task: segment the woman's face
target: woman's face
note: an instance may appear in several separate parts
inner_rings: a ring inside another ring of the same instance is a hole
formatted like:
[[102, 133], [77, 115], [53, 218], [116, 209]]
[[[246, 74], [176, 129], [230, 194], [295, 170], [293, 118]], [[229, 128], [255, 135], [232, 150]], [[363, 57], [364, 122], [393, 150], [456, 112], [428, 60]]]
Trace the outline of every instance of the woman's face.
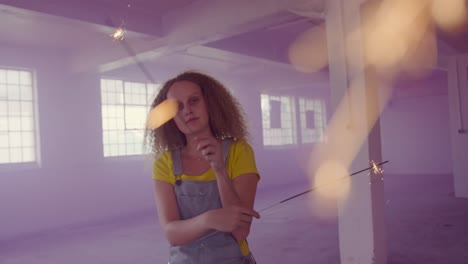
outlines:
[[179, 110], [174, 119], [177, 126], [181, 132], [187, 135], [204, 133], [209, 131], [209, 118], [203, 94], [200, 87], [195, 83], [188, 81], [176, 81], [169, 89], [167, 95], [167, 99], [176, 99], [179, 105]]

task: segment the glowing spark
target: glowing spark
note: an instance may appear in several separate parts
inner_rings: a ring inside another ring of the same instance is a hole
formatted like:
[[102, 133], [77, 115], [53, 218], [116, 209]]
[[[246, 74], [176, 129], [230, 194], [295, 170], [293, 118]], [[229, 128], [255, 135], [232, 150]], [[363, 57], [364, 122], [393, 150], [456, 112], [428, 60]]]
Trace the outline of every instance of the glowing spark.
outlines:
[[372, 160], [371, 159], [370, 163], [372, 170], [373, 173], [376, 174], [381, 174], [383, 173], [383, 169], [380, 168], [377, 163], [376, 163]]
[[109, 36], [113, 37], [116, 40], [123, 40], [125, 35], [126, 31], [123, 27], [118, 27], [114, 33]]
[[178, 111], [178, 104], [176, 100], [167, 99], [155, 107], [151, 110], [148, 116], [147, 124], [147, 128], [152, 129], [156, 129], [170, 120], [175, 117]]

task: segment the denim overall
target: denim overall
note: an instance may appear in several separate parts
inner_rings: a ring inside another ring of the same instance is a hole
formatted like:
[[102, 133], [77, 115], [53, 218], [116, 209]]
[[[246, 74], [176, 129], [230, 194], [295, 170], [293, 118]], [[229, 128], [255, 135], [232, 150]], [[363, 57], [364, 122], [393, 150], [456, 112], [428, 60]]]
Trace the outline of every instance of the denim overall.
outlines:
[[[187, 245], [181, 246], [174, 246], [170, 248], [170, 255], [169, 264], [254, 264], [256, 263], [252, 255], [243, 256], [238, 241], [228, 232], [210, 231], [199, 239]], [[173, 166], [173, 171], [176, 178], [176, 182], [174, 188], [181, 220], [189, 219], [209, 210], [217, 209], [222, 207], [216, 180], [206, 182], [204, 181], [180, 180], [180, 176], [182, 172], [180, 149], [172, 152]], [[223, 157], [227, 162], [227, 155], [230, 144], [229, 140], [223, 141]]]

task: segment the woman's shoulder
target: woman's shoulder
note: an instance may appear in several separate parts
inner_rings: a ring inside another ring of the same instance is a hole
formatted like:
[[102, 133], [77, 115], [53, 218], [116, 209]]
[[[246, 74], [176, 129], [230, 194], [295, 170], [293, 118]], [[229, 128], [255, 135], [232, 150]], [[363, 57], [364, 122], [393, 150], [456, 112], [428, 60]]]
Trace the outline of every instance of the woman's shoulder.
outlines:
[[249, 142], [245, 139], [231, 139], [231, 144], [235, 146], [251, 146]]
[[168, 150], [161, 153], [158, 157], [157, 156], [153, 165], [153, 179], [158, 180], [167, 181], [165, 182], [173, 183], [173, 179], [171, 177], [171, 172], [172, 162], [171, 151]]
[[157, 156], [156, 156], [155, 160], [155, 164], [160, 163], [167, 163], [172, 162], [172, 155], [170, 150], [165, 150], [165, 151], [161, 153]]
[[236, 152], [242, 152], [246, 151], [253, 152], [253, 149], [249, 142], [244, 139], [233, 139], [231, 143], [231, 149]]

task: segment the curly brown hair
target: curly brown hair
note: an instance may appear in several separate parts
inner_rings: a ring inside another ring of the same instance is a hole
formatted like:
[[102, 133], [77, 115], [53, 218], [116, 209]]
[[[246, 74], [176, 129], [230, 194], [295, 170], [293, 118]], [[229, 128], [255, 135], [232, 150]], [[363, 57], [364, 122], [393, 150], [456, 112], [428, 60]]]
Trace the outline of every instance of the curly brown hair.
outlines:
[[[209, 119], [210, 128], [214, 136], [219, 139], [230, 138], [237, 140], [247, 140], [248, 136], [248, 132], [245, 120], [245, 115], [239, 102], [222, 83], [210, 76], [196, 71], [186, 71], [171, 79], [165, 82], [151, 105], [152, 109], [168, 98], [167, 94], [170, 88], [175, 82], [182, 81], [189, 81], [199, 86], [206, 103]], [[156, 129], [146, 131], [147, 142], [151, 147], [153, 153], [156, 157], [168, 150], [173, 150], [186, 145], [186, 137], [177, 127], [173, 119], [172, 119]]]

